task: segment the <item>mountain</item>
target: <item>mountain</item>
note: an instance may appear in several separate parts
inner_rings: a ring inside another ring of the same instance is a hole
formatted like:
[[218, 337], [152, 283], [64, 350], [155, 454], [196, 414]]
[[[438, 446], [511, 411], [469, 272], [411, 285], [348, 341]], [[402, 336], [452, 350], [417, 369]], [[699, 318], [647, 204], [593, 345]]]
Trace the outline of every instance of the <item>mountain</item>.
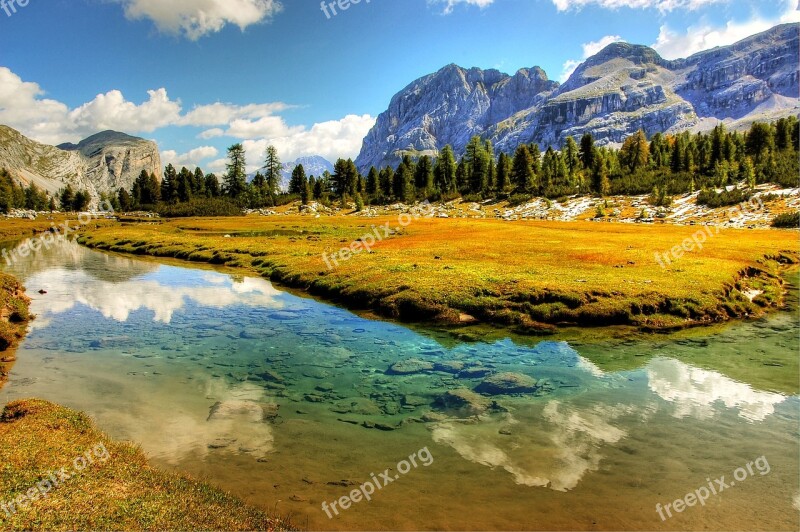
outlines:
[[[281, 173], [281, 181], [278, 188], [282, 191], [288, 191], [290, 181], [293, 170], [302, 163], [307, 177], [313, 176], [317, 177], [321, 175], [326, 171], [333, 173], [334, 165], [323, 157], [319, 156], [306, 156], [287, 163], [283, 163]], [[257, 172], [253, 172], [247, 175], [247, 181], [252, 182]]]
[[282, 189], [287, 190], [292, 173], [298, 165], [303, 165], [307, 177], [314, 176], [319, 177], [326, 171], [333, 173], [334, 169], [334, 165], [323, 157], [319, 156], [308, 156], [306, 157], [301, 157], [292, 162], [283, 164], [282, 177]]
[[779, 26], [731, 45], [699, 53], [685, 59], [667, 61], [649, 47], [624, 43], [611, 44], [579, 66], [563, 85], [550, 80], [541, 68], [521, 69], [513, 77], [495, 70], [467, 69], [451, 64], [435, 73], [416, 80], [392, 98], [389, 106], [366, 137], [356, 163], [363, 172], [371, 166], [396, 165], [404, 154], [435, 155], [446, 144], [452, 145], [457, 153], [462, 153], [469, 139], [475, 135], [491, 140], [500, 151], [511, 152], [521, 143], [537, 142], [541, 147], [561, 145], [566, 137], [592, 133], [600, 145], [620, 143], [641, 127], [648, 133], [709, 130], [722, 121], [732, 127], [744, 127], [756, 120], [770, 120], [800, 112], [798, 69], [800, 65], [800, 42], [797, 23]]
[[7, 169], [15, 177], [26, 184], [33, 184], [53, 195], [70, 183], [74, 188], [88, 191], [95, 203], [101, 193], [116, 193], [119, 188], [131, 189], [136, 178], [144, 170], [155, 174], [160, 180], [162, 175], [161, 162], [158, 147], [154, 142], [112, 131], [101, 132], [86, 139], [77, 144], [63, 144], [57, 147], [42, 144], [28, 138], [10, 127], [0, 125], [0, 167]]

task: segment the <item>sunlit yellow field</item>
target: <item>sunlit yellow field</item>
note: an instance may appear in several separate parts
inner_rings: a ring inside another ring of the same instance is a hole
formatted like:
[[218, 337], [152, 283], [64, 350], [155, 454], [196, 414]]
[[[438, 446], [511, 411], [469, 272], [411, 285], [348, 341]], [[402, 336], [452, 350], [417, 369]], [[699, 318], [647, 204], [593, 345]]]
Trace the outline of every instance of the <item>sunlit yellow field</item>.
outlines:
[[[259, 217], [188, 219], [144, 224], [130, 223], [88, 229], [80, 240], [87, 245], [110, 250], [199, 261], [248, 268], [286, 284], [347, 302], [354, 307], [373, 309], [385, 315], [410, 321], [487, 322], [510, 325], [529, 333], [547, 333], [556, 325], [633, 325], [644, 328], [676, 327], [755, 315], [782, 302], [781, 264], [798, 263], [798, 239], [795, 231], [765, 230], [706, 230], [698, 227], [654, 226], [582, 222], [505, 222], [500, 220], [364, 218]], [[386, 237], [385, 226], [397, 231]], [[682, 244], [691, 251], [680, 254]]]

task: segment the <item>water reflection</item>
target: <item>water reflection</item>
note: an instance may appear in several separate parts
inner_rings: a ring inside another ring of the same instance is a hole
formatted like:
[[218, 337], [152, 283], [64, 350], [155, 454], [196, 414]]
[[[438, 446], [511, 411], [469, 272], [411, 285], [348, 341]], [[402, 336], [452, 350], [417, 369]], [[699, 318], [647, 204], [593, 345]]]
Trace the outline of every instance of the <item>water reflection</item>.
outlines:
[[33, 293], [32, 311], [39, 318], [32, 323], [33, 330], [47, 327], [53, 317], [67, 312], [77, 305], [83, 305], [101, 313], [104, 318], [125, 322], [133, 312], [144, 309], [153, 312], [153, 321], [169, 324], [176, 312], [184, 308], [188, 300], [204, 307], [221, 308], [240, 304], [264, 308], [281, 308], [281, 302], [276, 299], [280, 293], [267, 281], [259, 278], [231, 276], [209, 273], [203, 276], [202, 281], [187, 282], [179, 276], [173, 279], [155, 278], [160, 265], [117, 256], [91, 252], [73, 242], [61, 242], [48, 252], [42, 252], [16, 261], [7, 271], [23, 279], [29, 290], [43, 290], [48, 293], [40, 297]]
[[[135, 441], [156, 461], [227, 483], [226, 487], [249, 497], [257, 485], [265, 506], [290, 499], [314, 521], [318, 506], [311, 503], [338, 495], [342, 483], [360, 479], [377, 467], [429, 444], [440, 466], [415, 477], [439, 508], [452, 508], [448, 527], [473, 527], [467, 519], [474, 507], [512, 505], [503, 511], [525, 524], [528, 498], [583, 496], [599, 507], [631, 483], [632, 472], [645, 477], [656, 467], [673, 472], [669, 486], [657, 486], [659, 492], [679, 495], [697, 484], [692, 471], [726, 471], [740, 464], [740, 442], [758, 442], [752, 453], [765, 454], [775, 463], [773, 492], [791, 490], [786, 500], [797, 494], [797, 482], [782, 478], [780, 472], [797, 463], [797, 398], [756, 390], [723, 374], [658, 354], [696, 351], [723, 352], [731, 342], [711, 338], [703, 344], [660, 341], [657, 351], [642, 341], [628, 348], [654, 356], [638, 367], [623, 369], [596, 363], [566, 342], [545, 341], [533, 346], [520, 346], [508, 339], [491, 343], [449, 343], [389, 323], [366, 320], [340, 309], [279, 292], [268, 281], [206, 270], [186, 269], [98, 253], [66, 242], [61, 248], [14, 266], [11, 271], [22, 278], [33, 296], [34, 330], [23, 344], [8, 386], [0, 392], [0, 402], [33, 395], [89, 412], [114, 437]], [[511, 372], [551, 383], [535, 394], [493, 396], [497, 409], [462, 420], [436, 405], [447, 390], [474, 389], [491, 373]], [[369, 511], [382, 512], [380, 503], [349, 515], [342, 528], [374, 528], [378, 522], [393, 528], [422, 528], [425, 522], [401, 523], [392, 508], [413, 504], [421, 490], [412, 489], [407, 498], [385, 505], [385, 513], [371, 521]], [[399, 376], [386, 371], [391, 365], [411, 359], [429, 361], [438, 367]], [[715, 443], [713, 456], [701, 455], [721, 425], [727, 438]], [[454, 484], [464, 489], [461, 500], [438, 491]], [[784, 337], [753, 338], [783, 350]], [[551, 521], [562, 528], [582, 528], [586, 522]], [[474, 481], [467, 486], [457, 476], [467, 472]], [[639, 519], [642, 529], [660, 525]], [[485, 520], [482, 527], [497, 528], [497, 522]], [[745, 528], [738, 522], [727, 522], [727, 528]], [[402, 486], [389, 493], [401, 495]]]
[[650, 389], [660, 397], [674, 405], [673, 416], [677, 418], [692, 417], [700, 419], [709, 419], [721, 410], [723, 404], [725, 408], [737, 410], [740, 417], [754, 422], [761, 421], [775, 412], [775, 407], [787, 398], [781, 394], [753, 390], [749, 385], [735, 381], [719, 373], [694, 367], [674, 359], [657, 358], [649, 362], [646, 370]]

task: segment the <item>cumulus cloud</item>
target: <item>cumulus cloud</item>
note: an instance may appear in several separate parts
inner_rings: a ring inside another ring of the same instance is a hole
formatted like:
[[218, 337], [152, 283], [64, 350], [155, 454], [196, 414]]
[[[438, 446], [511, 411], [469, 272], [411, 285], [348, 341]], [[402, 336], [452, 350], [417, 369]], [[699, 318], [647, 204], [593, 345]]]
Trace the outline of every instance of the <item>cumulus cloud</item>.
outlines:
[[[267, 137], [255, 140], [246, 140], [243, 145], [248, 154], [248, 160], [255, 158], [257, 153], [259, 160], [269, 145], [274, 145], [278, 150], [283, 160], [289, 161], [301, 156], [315, 154], [332, 161], [339, 157], [348, 158], [355, 158], [358, 154], [364, 138], [371, 128], [375, 125], [376, 119], [366, 113], [365, 115], [348, 115], [341, 119], [314, 124], [310, 129], [300, 128], [295, 128], [284, 136]], [[259, 165], [253, 165], [250, 170], [255, 170]]]
[[161, 152], [161, 157], [163, 164], [171, 164], [178, 168], [185, 166], [190, 169], [200, 166], [202, 162], [208, 159], [219, 155], [219, 150], [212, 146], [202, 146], [179, 155], [175, 150], [166, 150]]
[[230, 24], [237, 26], [243, 31], [249, 26], [270, 20], [283, 9], [281, 3], [276, 0], [171, 0], [167, 2], [163, 0], [116, 0], [123, 5], [126, 17], [133, 20], [150, 19], [160, 31], [184, 36], [191, 40], [196, 40], [206, 35], [218, 32]]
[[667, 12], [680, 9], [691, 10], [695, 10], [712, 4], [728, 2], [730, 0], [551, 0], [558, 11], [578, 10], [589, 5], [596, 5], [608, 9], [628, 8], [635, 9], [657, 9], [662, 12]]
[[[8, 68], [0, 67], [0, 123], [5, 124], [40, 142], [51, 144], [78, 141], [100, 131], [110, 129], [133, 134], [151, 133], [165, 127], [194, 128], [207, 128], [195, 136], [204, 141], [227, 137], [246, 142], [253, 170], [268, 144], [278, 147], [284, 160], [288, 161], [304, 155], [321, 155], [326, 158], [355, 157], [360, 149], [362, 141], [376, 120], [369, 115], [348, 115], [343, 118], [306, 126], [289, 124], [276, 114], [295, 107], [282, 102], [257, 103], [242, 105], [219, 102], [196, 106], [184, 113], [180, 99], [171, 99], [164, 88], [148, 91], [148, 99], [138, 104], [127, 100], [121, 91], [114, 90], [95, 96], [91, 101], [72, 109], [62, 102], [45, 98], [45, 92], [38, 84], [24, 81]], [[203, 145], [184, 153], [168, 149], [162, 152], [163, 161], [182, 166], [197, 166], [220, 155], [218, 147]], [[218, 159], [205, 166], [217, 171], [224, 171], [224, 159]]]
[[135, 104], [127, 100], [120, 91], [114, 90], [98, 95], [92, 100], [74, 109], [61, 102], [43, 97], [45, 93], [37, 83], [26, 82], [8, 68], [0, 66], [0, 123], [8, 125], [39, 141], [54, 144], [66, 141], [76, 141], [103, 130], [112, 129], [141, 133], [149, 133], [173, 123], [179, 119], [181, 107], [180, 101], [171, 100], [164, 88], [148, 91], [148, 100], [140, 104]]
[[615, 42], [626, 42], [618, 35], [607, 35], [596, 41], [589, 42], [582, 45], [583, 53], [581, 60], [569, 59], [563, 64], [563, 68], [560, 80], [562, 83], [568, 80], [571, 75], [578, 67], [585, 60], [601, 51], [605, 47]]
[[295, 107], [282, 102], [277, 102], [258, 104], [252, 104], [239, 106], [227, 103], [216, 102], [212, 104], [197, 106], [187, 113], [180, 121], [181, 125], [200, 126], [198, 127], [226, 124], [238, 119], [256, 119], [272, 114], [281, 112]]
[[688, 28], [684, 31], [677, 31], [670, 28], [666, 25], [662, 25], [657, 41], [651, 46], [665, 58], [670, 59], [684, 58], [698, 52], [720, 46], [730, 45], [750, 36], [767, 30], [781, 23], [800, 22], [800, 12], [793, 3], [794, 0], [788, 0], [784, 12], [777, 18], [768, 19], [757, 16], [747, 21], [742, 22], [728, 21], [723, 27], [716, 27], [710, 24], [702, 23]]

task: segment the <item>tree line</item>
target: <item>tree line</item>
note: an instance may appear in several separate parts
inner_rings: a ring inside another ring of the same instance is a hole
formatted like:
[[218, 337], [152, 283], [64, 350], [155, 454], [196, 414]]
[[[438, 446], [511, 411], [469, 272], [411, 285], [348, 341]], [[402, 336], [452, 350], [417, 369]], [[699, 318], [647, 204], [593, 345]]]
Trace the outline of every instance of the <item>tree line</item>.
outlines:
[[[360, 211], [363, 206], [426, 200], [447, 201], [461, 197], [469, 201], [499, 199], [520, 202], [536, 197], [556, 199], [577, 195], [609, 196], [649, 194], [651, 205], [668, 205], [674, 195], [701, 191], [698, 201], [711, 206], [724, 205], [749, 196], [737, 188], [753, 189], [759, 183], [773, 183], [788, 187], [800, 187], [798, 156], [800, 125], [794, 116], [771, 123], [754, 123], [747, 132], [728, 131], [721, 124], [708, 133], [655, 134], [649, 140], [642, 130], [626, 138], [620, 148], [599, 147], [590, 133], [577, 140], [569, 136], [558, 150], [549, 145], [544, 151], [535, 143], [518, 145], [513, 154], [497, 153], [490, 141], [473, 136], [460, 158], [448, 144], [434, 157], [404, 155], [397, 167], [371, 168], [364, 177], [351, 159], [337, 159], [333, 173], [307, 176], [302, 164], [293, 169], [287, 192], [280, 190], [282, 166], [276, 147], [267, 147], [261, 169], [248, 181], [246, 154], [241, 143], [229, 147], [226, 171], [221, 180], [215, 174], [167, 165], [162, 179], [143, 170], [129, 191], [121, 187], [115, 194], [101, 196], [119, 211], [152, 210], [169, 216], [235, 215], [246, 209], [273, 207], [299, 200], [305, 205], [315, 200], [328, 206], [337, 200], [343, 204], [353, 202]], [[42, 210], [84, 210], [91, 200], [87, 192], [66, 187], [53, 197], [31, 185], [27, 189], [15, 183], [8, 172], [0, 169], [0, 213], [15, 208]], [[716, 191], [730, 185], [738, 185], [734, 191]]]
[[[155, 177], [143, 175], [131, 194], [133, 205], [190, 202], [199, 198], [222, 198], [244, 208], [270, 207], [299, 200], [304, 204], [317, 200], [327, 205], [337, 201], [355, 203], [356, 208], [395, 202], [446, 201], [460, 197], [470, 201], [504, 199], [519, 202], [535, 197], [556, 199], [577, 195], [607, 196], [648, 194], [653, 205], [668, 205], [674, 195], [701, 191], [699, 202], [710, 205], [723, 205], [749, 195], [738, 191], [716, 193], [717, 189], [735, 185], [751, 189], [761, 183], [773, 183], [788, 187], [800, 187], [800, 168], [798, 164], [800, 126], [795, 116], [770, 123], [754, 123], [747, 132], [728, 131], [723, 124], [706, 133], [655, 134], [650, 138], [641, 130], [626, 138], [620, 148], [597, 146], [594, 137], [587, 133], [577, 141], [569, 136], [558, 150], [549, 145], [543, 152], [536, 143], [519, 145], [513, 154], [497, 153], [490, 141], [474, 136], [458, 158], [451, 146], [445, 146], [436, 158], [426, 155], [416, 158], [406, 153], [397, 167], [370, 168], [366, 175], [361, 174], [352, 159], [337, 159], [333, 173], [325, 172], [320, 176], [307, 176], [302, 164], [294, 168], [287, 191], [279, 191], [282, 167], [276, 148], [267, 147], [263, 168], [247, 183], [246, 155], [241, 143], [228, 149], [228, 164], [221, 185], [212, 173], [205, 177], [199, 168], [192, 172], [185, 168], [178, 172], [168, 165], [159, 192]], [[123, 190], [118, 199], [124, 211]]]

